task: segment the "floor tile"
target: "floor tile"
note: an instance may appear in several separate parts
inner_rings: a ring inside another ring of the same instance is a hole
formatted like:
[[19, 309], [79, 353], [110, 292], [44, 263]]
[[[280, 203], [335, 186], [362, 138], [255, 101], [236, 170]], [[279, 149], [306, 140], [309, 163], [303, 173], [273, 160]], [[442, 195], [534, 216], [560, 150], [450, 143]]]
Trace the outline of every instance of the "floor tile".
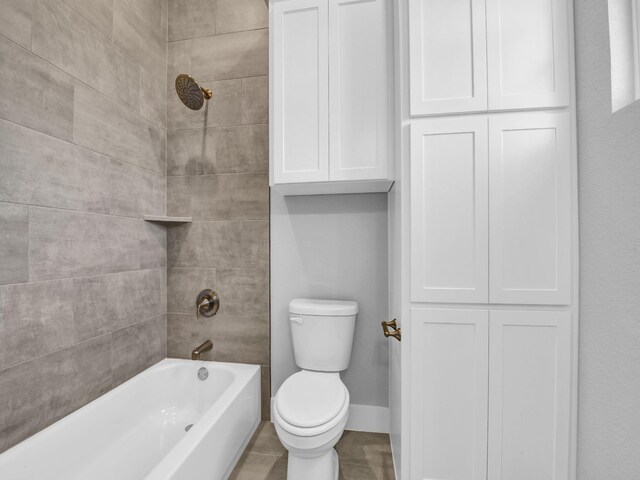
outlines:
[[[336, 447], [340, 462], [340, 469], [339, 480], [395, 480], [389, 437], [387, 434], [346, 431]], [[271, 422], [264, 422], [259, 425], [257, 430], [230, 478], [234, 480], [286, 480], [286, 475], [288, 454], [278, 439], [274, 426]]]

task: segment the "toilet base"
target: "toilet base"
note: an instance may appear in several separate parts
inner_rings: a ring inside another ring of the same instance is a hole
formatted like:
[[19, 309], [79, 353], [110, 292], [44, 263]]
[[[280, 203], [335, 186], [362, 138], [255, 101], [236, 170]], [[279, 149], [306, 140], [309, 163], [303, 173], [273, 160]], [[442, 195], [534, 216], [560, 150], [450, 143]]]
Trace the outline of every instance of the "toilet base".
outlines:
[[339, 464], [337, 452], [332, 448], [321, 456], [309, 457], [301, 457], [293, 455], [289, 451], [288, 461], [287, 480], [338, 480], [339, 470]]

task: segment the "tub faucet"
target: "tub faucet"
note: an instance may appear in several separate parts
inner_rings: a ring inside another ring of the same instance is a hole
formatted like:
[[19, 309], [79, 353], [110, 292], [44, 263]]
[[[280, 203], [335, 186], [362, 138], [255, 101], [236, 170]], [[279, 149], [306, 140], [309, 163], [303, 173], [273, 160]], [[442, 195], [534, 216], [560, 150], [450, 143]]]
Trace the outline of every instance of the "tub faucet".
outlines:
[[197, 347], [192, 351], [192, 360], [199, 360], [202, 353], [212, 350], [213, 345], [211, 341], [210, 340], [206, 340], [206, 341]]

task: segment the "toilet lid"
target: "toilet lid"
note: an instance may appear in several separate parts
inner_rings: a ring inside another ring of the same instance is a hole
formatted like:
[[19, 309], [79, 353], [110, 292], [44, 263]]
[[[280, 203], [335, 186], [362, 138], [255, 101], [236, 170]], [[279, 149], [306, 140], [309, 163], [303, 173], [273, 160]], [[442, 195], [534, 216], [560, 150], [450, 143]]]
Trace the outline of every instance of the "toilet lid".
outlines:
[[307, 428], [320, 426], [330, 421], [339, 414], [347, 400], [347, 390], [337, 373], [302, 371], [288, 378], [280, 388], [276, 396], [275, 402], [279, 415], [287, 422], [294, 426]]

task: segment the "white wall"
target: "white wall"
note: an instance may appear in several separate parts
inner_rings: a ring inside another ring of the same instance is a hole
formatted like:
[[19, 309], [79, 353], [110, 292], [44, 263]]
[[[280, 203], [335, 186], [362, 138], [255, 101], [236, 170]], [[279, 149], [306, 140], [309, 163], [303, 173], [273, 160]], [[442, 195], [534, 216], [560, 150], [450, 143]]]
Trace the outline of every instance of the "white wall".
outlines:
[[610, 68], [607, 9], [607, 0], [578, 0], [576, 4], [576, 24], [580, 221], [581, 308], [578, 446], [578, 480], [636, 480], [640, 478], [640, 106], [638, 102], [611, 114]]
[[284, 197], [272, 191], [271, 196], [271, 368], [272, 396], [284, 380], [298, 370], [294, 362], [288, 318], [288, 302], [294, 298], [320, 298], [354, 300], [360, 305], [350, 366], [341, 376], [351, 395], [351, 404], [388, 407], [388, 341], [381, 333], [380, 321], [385, 320], [388, 310], [388, 257], [387, 194], [369, 194]]

